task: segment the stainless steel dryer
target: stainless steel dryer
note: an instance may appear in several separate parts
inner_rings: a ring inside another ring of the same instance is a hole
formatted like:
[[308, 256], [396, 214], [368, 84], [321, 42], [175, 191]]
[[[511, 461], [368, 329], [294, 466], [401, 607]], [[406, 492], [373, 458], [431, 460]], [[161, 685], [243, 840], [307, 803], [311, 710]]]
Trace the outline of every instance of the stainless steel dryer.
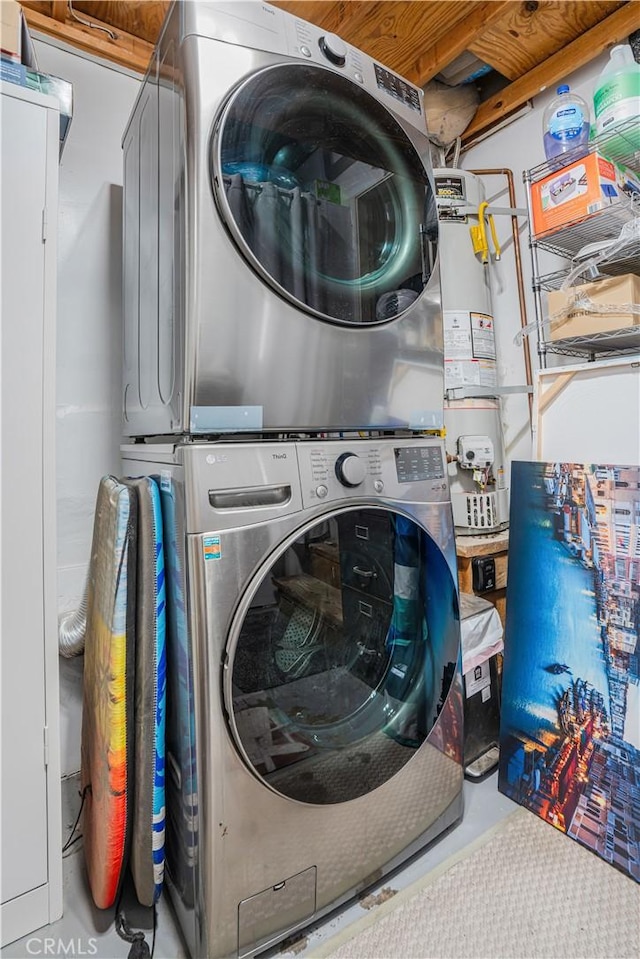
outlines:
[[124, 409], [125, 435], [397, 428], [430, 429], [442, 426], [443, 365], [438, 276], [434, 266], [437, 236], [422, 91], [336, 37], [266, 3], [201, 1], [173, 3], [124, 137], [124, 282], [125, 292]]
[[455, 822], [462, 813], [462, 712], [457, 581], [452, 518], [442, 440], [422, 438], [130, 446], [123, 452], [126, 471], [155, 476], [161, 487], [165, 528], [168, 618], [167, 823], [167, 882], [192, 956], [213, 959], [251, 955], [313, 921], [367, 887]]

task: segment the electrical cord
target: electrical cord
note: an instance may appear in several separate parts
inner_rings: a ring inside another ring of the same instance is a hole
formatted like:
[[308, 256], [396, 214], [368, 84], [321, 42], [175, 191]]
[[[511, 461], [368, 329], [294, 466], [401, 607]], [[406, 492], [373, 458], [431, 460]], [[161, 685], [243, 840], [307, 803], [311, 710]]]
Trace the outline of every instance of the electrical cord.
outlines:
[[82, 834], [74, 839], [73, 838], [81, 817], [86, 796], [92, 787], [88, 783], [81, 792], [81, 802], [79, 811], [77, 817], [67, 840], [62, 848], [62, 853], [66, 852], [69, 847], [82, 838]]

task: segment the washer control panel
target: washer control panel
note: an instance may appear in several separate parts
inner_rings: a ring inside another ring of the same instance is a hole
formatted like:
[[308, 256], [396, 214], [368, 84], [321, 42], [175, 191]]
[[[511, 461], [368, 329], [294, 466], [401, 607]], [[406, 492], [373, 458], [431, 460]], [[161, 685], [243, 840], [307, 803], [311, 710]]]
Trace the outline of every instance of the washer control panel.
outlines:
[[370, 496], [409, 502], [441, 502], [449, 500], [449, 493], [443, 440], [437, 438], [418, 437], [413, 439], [355, 440], [330, 440], [296, 444], [302, 489], [302, 499], [305, 506], [352, 497]]
[[335, 472], [338, 479], [344, 487], [354, 488], [362, 484], [366, 476], [366, 464], [355, 452], [345, 452], [340, 454], [335, 465]]
[[346, 45], [341, 38], [332, 33], [328, 33], [319, 37], [318, 44], [320, 49], [329, 62], [337, 66], [344, 66], [346, 62], [348, 49]]

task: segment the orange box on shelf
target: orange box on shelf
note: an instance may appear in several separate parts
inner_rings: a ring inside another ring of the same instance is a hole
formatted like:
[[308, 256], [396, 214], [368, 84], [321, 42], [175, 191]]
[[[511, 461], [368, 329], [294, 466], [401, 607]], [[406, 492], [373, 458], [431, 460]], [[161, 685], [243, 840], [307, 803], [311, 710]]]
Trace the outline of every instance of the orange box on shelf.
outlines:
[[532, 235], [537, 238], [552, 233], [566, 225], [620, 202], [628, 192], [640, 192], [640, 183], [632, 174], [608, 160], [596, 151], [562, 168], [531, 185]]
[[[550, 337], [552, 341], [568, 337], [585, 336], [640, 326], [640, 313], [633, 310], [640, 308], [640, 276], [633, 274], [626, 274], [602, 279], [565, 290], [554, 291], [548, 293], [549, 316], [558, 318], [551, 324]], [[589, 309], [584, 308], [587, 301]]]

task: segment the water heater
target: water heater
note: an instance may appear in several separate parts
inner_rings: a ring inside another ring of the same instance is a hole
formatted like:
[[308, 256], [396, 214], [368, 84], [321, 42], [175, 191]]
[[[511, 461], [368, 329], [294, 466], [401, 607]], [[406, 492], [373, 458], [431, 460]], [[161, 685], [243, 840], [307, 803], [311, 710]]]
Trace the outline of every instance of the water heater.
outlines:
[[479, 207], [485, 200], [484, 185], [479, 177], [467, 171], [456, 169], [435, 169], [434, 174], [438, 222], [444, 335], [445, 396], [444, 419], [454, 522], [459, 533], [474, 534], [497, 532], [509, 524], [509, 496], [500, 403], [497, 393], [496, 349], [489, 277], [490, 259], [475, 252], [470, 231], [479, 225]]

